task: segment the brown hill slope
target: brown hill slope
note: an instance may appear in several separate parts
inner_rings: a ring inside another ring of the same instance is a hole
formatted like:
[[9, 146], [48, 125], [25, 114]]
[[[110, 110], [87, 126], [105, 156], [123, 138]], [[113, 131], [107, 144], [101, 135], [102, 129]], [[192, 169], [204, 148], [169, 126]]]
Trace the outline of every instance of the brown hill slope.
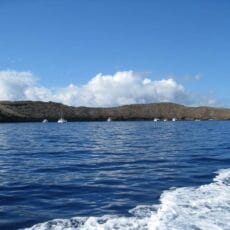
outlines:
[[221, 119], [225, 120], [230, 119], [230, 109], [226, 109], [206, 107], [188, 107], [172, 103], [162, 103], [142, 104], [128, 105], [110, 108], [100, 108], [78, 107], [67, 106], [59, 103], [49, 102], [43, 102], [21, 101], [14, 102], [6, 101], [2, 101], [0, 104], [0, 122], [18, 122], [41, 121], [44, 119], [48, 119], [50, 121], [57, 121], [60, 117], [61, 112], [66, 120], [71, 121], [102, 121], [110, 117], [114, 120], [151, 120], [155, 118], [163, 119], [164, 118], [171, 119], [174, 117], [179, 120], [202, 119]]

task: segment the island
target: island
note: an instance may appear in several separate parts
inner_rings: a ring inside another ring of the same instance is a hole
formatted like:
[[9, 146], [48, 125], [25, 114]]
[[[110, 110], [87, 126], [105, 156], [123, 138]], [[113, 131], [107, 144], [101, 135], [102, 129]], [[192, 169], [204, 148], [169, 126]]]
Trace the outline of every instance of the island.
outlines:
[[230, 120], [230, 109], [201, 106], [202, 107], [188, 107], [183, 105], [172, 103], [161, 103], [139, 104], [126, 105], [108, 108], [106, 107], [75, 107], [53, 102], [29, 101], [0, 101], [0, 122], [40, 122], [44, 120], [56, 122], [62, 116], [69, 121], [105, 121], [109, 118], [113, 121], [152, 120], [156, 119], [163, 120], [170, 120], [174, 119], [179, 120]]

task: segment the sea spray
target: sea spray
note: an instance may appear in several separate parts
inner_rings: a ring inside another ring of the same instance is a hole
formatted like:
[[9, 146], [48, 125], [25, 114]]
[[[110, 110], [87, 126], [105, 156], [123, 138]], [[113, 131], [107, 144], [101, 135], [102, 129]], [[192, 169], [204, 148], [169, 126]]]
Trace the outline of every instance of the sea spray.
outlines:
[[24, 229], [25, 230], [114, 230], [166, 230], [170, 229], [183, 230], [187, 229], [218, 230], [222, 229], [226, 230], [230, 229], [230, 169], [218, 170], [218, 174], [214, 179], [212, 183], [196, 187], [185, 187], [164, 191], [160, 198], [160, 205], [145, 206], [141, 205], [129, 211], [132, 215], [131, 217], [119, 216], [86, 217], [76, 217], [69, 219], [57, 219], [35, 225], [33, 227]]

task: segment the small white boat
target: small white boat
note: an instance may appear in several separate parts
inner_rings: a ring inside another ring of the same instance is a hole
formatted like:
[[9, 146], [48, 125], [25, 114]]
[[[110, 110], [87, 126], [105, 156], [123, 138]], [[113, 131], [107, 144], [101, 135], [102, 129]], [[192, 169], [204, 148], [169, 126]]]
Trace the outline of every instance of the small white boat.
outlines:
[[172, 120], [174, 123], [177, 119], [176, 118], [172, 118]]
[[60, 119], [56, 122], [59, 123], [67, 123], [67, 119], [66, 121], [63, 117], [63, 111], [61, 109], [60, 115]]
[[67, 120], [66, 120], [62, 118], [61, 118], [56, 122], [59, 123], [67, 123]]
[[108, 117], [107, 120], [107, 122], [111, 122], [112, 121], [111, 117]]
[[153, 118], [155, 119], [152, 121], [156, 122], [160, 120], [158, 118]]
[[49, 120], [45, 119], [41, 122], [43, 123], [47, 123], [48, 121]]
[[201, 120], [199, 119], [195, 119], [196, 122]]

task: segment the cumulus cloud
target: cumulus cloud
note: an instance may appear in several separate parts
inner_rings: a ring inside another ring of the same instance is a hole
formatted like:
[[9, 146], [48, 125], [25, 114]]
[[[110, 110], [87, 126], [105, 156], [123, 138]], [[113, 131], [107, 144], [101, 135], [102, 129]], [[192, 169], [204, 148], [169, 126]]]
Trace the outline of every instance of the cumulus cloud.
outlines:
[[[94, 107], [103, 106], [114, 106], [127, 104], [161, 102], [173, 102], [194, 105], [199, 104], [200, 98], [199, 100], [186, 91], [184, 87], [172, 78], [167, 78], [160, 80], [152, 80], [132, 71], [117, 72], [113, 75], [107, 75], [99, 74], [94, 77], [88, 82], [85, 85], [79, 86], [72, 84], [62, 88], [50, 89], [39, 85], [36, 79], [31, 72], [22, 72], [12, 71], [0, 71], [0, 100], [17, 100], [50, 101], [61, 102], [68, 105], [79, 106], [90, 106]], [[201, 103], [208, 104], [210, 100], [213, 104], [213, 99], [207, 97], [207, 99]]]

